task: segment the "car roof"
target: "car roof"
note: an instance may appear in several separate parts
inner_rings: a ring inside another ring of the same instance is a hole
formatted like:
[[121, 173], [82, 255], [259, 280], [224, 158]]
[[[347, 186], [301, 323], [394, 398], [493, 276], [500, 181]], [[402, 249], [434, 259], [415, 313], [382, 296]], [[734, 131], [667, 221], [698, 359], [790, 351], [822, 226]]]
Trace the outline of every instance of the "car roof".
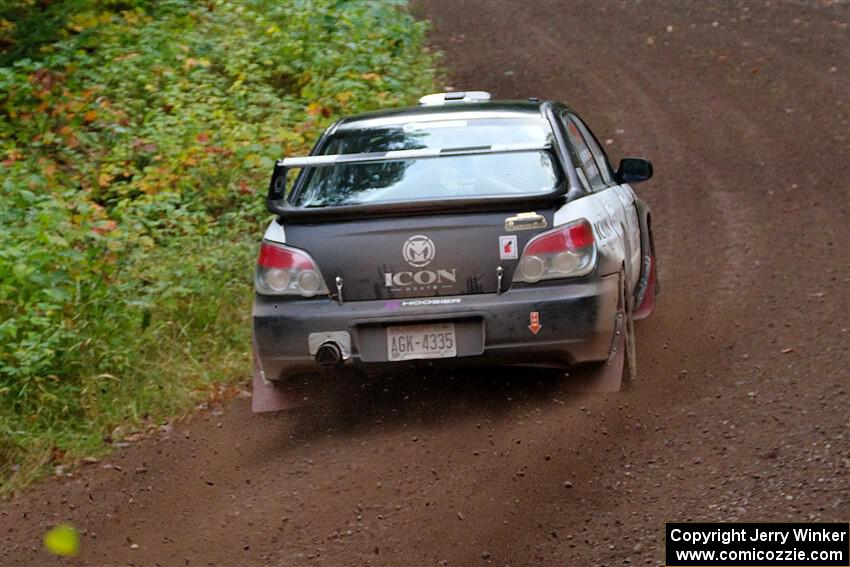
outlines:
[[377, 111], [344, 118], [337, 122], [329, 132], [340, 130], [354, 130], [384, 126], [390, 124], [396, 124], [400, 121], [409, 122], [424, 122], [436, 120], [459, 119], [516, 118], [544, 118], [541, 107], [545, 101], [535, 100], [449, 103], [441, 105], [426, 105]]

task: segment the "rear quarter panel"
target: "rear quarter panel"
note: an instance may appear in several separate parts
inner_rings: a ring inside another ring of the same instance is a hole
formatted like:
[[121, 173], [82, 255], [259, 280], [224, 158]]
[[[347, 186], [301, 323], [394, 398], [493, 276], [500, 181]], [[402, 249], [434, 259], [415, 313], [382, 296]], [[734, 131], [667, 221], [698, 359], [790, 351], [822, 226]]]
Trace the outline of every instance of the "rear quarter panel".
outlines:
[[619, 272], [626, 258], [624, 227], [620, 224], [614, 222], [606, 209], [598, 192], [572, 201], [564, 205], [555, 212], [553, 225], [558, 226], [583, 218], [588, 220], [592, 225], [598, 248], [598, 258], [597, 271], [599, 275], [606, 275]]

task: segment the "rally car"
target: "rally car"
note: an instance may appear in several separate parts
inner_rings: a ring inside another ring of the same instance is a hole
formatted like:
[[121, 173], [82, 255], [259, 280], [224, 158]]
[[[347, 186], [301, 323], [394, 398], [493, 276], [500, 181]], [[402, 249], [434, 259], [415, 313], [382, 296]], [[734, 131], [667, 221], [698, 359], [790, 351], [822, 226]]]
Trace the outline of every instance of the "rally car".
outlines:
[[[618, 388], [623, 374], [632, 378], [636, 369], [632, 322], [652, 312], [657, 290], [657, 271], [650, 210], [629, 185], [652, 177], [652, 164], [644, 159], [626, 157], [615, 171], [589, 126], [568, 106], [551, 100], [491, 101], [488, 92], [435, 93], [421, 98], [420, 105], [345, 118], [328, 127], [307, 157], [286, 157], [276, 162], [268, 193], [267, 207], [276, 217], [264, 234], [256, 267], [253, 318], [255, 412], [286, 407], [285, 384], [294, 377], [313, 374], [333, 377], [334, 371], [473, 364], [563, 367], [596, 362], [605, 383]], [[291, 185], [289, 171], [300, 170]]]

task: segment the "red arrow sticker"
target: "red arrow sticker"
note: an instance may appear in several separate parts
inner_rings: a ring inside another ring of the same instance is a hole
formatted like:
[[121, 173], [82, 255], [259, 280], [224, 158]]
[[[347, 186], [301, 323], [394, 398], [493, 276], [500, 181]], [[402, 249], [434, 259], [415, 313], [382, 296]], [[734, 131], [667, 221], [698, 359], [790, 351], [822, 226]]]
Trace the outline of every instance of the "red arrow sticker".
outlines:
[[530, 312], [530, 323], [528, 327], [532, 333], [536, 335], [542, 327], [540, 321], [539, 312], [533, 311], [535, 312]]

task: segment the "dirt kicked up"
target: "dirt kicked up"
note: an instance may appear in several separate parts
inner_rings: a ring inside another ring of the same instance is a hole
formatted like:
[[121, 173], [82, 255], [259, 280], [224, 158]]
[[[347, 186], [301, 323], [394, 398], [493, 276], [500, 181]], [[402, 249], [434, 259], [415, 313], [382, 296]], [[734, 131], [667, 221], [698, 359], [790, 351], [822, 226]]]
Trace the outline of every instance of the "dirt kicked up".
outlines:
[[0, 504], [0, 565], [58, 565], [42, 550], [41, 537], [51, 527], [67, 521], [81, 530], [79, 565], [656, 565], [663, 562], [664, 522], [696, 520], [846, 521], [850, 503], [850, 378], [848, 209], [850, 57], [848, 50], [850, 5], [825, 2], [797, 3], [505, 3], [495, 2], [421, 2], [415, 10], [433, 22], [432, 44], [445, 51], [451, 87], [489, 90], [500, 98], [535, 96], [566, 100], [602, 135], [612, 158], [641, 154], [653, 160], [657, 178], [636, 188], [652, 202], [663, 289], [655, 315], [637, 325], [639, 380], [618, 394], [580, 395], [539, 373], [506, 368], [437, 375], [406, 375], [329, 387], [309, 407], [278, 415], [251, 415], [248, 398], [236, 399], [64, 478], [50, 480]]

